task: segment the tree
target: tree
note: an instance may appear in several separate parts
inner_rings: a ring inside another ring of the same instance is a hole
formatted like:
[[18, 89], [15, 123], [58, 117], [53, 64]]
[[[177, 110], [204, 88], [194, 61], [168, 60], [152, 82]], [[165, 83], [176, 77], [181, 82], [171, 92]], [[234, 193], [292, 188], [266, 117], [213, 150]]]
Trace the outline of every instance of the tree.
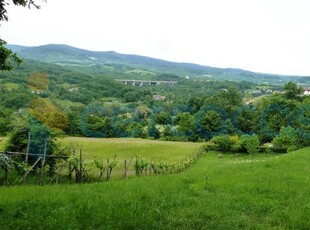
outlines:
[[267, 100], [262, 100], [262, 102], [258, 104], [258, 108], [259, 112], [257, 117], [259, 118], [258, 124], [259, 134], [261, 142], [270, 142], [279, 132], [282, 126], [286, 127], [287, 126], [294, 123], [294, 120], [292, 115], [297, 105], [296, 101], [292, 100], [285, 99], [280, 96], [272, 96], [265, 99]]
[[66, 113], [67, 121], [68, 121], [67, 126], [64, 130], [66, 134], [74, 136], [78, 136], [82, 135], [82, 133], [80, 125], [80, 116], [77, 112], [73, 111], [68, 111], [70, 112]]
[[188, 102], [189, 108], [190, 106], [190, 111], [191, 113], [195, 113], [199, 111], [204, 104], [204, 102], [205, 98], [199, 97], [192, 97]]
[[155, 121], [157, 125], [158, 124], [164, 125], [169, 124], [169, 122], [170, 118], [168, 113], [166, 112], [162, 112], [158, 113], [155, 117]]
[[65, 114], [53, 105], [53, 103], [47, 99], [41, 98], [36, 98], [31, 101], [31, 102], [29, 106], [29, 110], [32, 115], [33, 116], [38, 120], [45, 124], [50, 128], [58, 129], [60, 130], [64, 130], [67, 126], [67, 118]]
[[35, 72], [31, 74], [28, 79], [28, 84], [29, 88], [33, 91], [39, 91], [37, 92], [46, 91], [48, 88], [49, 82], [48, 75], [46, 73], [42, 72]]
[[249, 134], [253, 133], [255, 126], [255, 119], [256, 113], [255, 109], [252, 108], [248, 106], [242, 106], [238, 109], [237, 109], [233, 116], [232, 120], [233, 124], [237, 130], [242, 132], [243, 133]]
[[148, 133], [149, 137], [156, 139], [158, 139], [160, 136], [160, 134], [156, 127], [155, 123], [154, 121], [150, 121], [150, 123], [148, 129]]
[[220, 127], [222, 122], [222, 119], [219, 113], [213, 110], [209, 110], [211, 111], [207, 111], [203, 116], [201, 122], [201, 124], [205, 130], [209, 132], [213, 132], [217, 131]]
[[208, 105], [216, 106], [221, 108], [227, 112], [225, 113], [231, 114], [236, 108], [242, 104], [242, 95], [236, 88], [231, 86], [232, 87], [228, 87], [228, 89], [223, 89], [219, 91], [219, 92], [209, 99], [205, 100]]
[[[4, 40], [0, 39], [0, 70], [10, 70], [12, 69], [14, 64], [19, 64], [21, 63], [21, 59], [17, 57], [16, 53], [14, 53], [9, 49], [5, 48], [6, 43]], [[38, 9], [40, 8], [40, 6], [36, 4], [34, 0], [11, 0], [13, 1], [0, 0], [0, 22], [3, 21], [8, 21], [7, 9], [6, 8], [9, 4], [11, 1], [14, 5], [31, 8], [32, 6]]]
[[178, 126], [178, 130], [185, 133], [185, 135], [189, 136], [193, 134], [194, 132], [194, 117], [188, 112], [184, 112], [176, 115], [174, 119], [174, 124]]
[[303, 93], [303, 89], [302, 87], [298, 87], [295, 83], [291, 82], [288, 83], [284, 86], [285, 92], [284, 96], [288, 99], [295, 99], [295, 100], [299, 98], [301, 97], [299, 96]]
[[12, 110], [4, 108], [0, 106], [0, 135], [6, 135], [6, 134], [10, 129], [9, 124], [10, 126], [10, 117], [13, 112]]
[[21, 59], [17, 57], [16, 53], [14, 53], [10, 50], [5, 47], [6, 43], [4, 40], [0, 39], [0, 70], [10, 70], [13, 68], [14, 62], [15, 64], [19, 64], [21, 63]]

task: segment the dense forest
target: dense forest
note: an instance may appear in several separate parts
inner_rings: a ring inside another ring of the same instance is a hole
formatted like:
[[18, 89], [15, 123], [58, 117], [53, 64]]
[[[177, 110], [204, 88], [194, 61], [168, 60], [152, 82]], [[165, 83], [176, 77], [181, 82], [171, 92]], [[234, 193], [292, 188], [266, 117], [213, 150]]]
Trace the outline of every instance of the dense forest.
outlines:
[[[309, 135], [309, 109], [310, 101], [309, 96], [303, 96], [303, 88], [292, 82], [281, 85], [258, 84], [244, 81], [238, 82], [233, 81], [183, 77], [173, 73], [150, 72], [146, 69], [139, 69], [131, 67], [113, 65], [113, 69], [119, 67], [118, 71], [109, 71], [93, 74], [77, 69], [30, 60], [25, 60], [23, 64], [13, 71], [0, 73], [0, 135], [11, 135], [12, 141], [23, 139], [19, 145], [15, 144], [9, 145], [7, 149], [17, 151], [25, 151], [26, 145], [27, 133], [31, 132], [33, 136], [57, 137], [64, 135], [94, 137], [133, 137], [181, 141], [208, 141], [228, 143], [228, 151], [232, 148], [234, 142], [246, 143], [250, 139], [257, 147], [268, 142], [280, 148], [296, 148], [309, 145], [310, 140]], [[120, 78], [131, 79], [145, 79], [151, 75], [153, 80], [162, 81], [176, 81], [176, 84], [145, 85], [141, 87], [127, 85], [115, 80]], [[41, 142], [34, 143], [32, 149], [42, 149], [43, 138]]]

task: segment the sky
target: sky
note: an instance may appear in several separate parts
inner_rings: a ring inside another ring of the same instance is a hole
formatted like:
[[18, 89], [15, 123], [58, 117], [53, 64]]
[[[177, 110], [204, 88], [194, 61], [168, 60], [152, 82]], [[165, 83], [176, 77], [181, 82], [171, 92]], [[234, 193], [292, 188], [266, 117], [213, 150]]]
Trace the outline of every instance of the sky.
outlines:
[[277, 74], [310, 76], [310, 0], [304, 0], [86, 0], [49, 0], [45, 3], [38, 0], [41, 6], [40, 10], [17, 7], [10, 5], [8, 9], [9, 21], [1, 23], [0, 32], [0, 37], [10, 44], [33, 46], [49, 44], [65, 44], [84, 49], [99, 51], [108, 51], [112, 50], [121, 53], [142, 55], [172, 61], [193, 63], [222, 68], [240, 68], [256, 72]]

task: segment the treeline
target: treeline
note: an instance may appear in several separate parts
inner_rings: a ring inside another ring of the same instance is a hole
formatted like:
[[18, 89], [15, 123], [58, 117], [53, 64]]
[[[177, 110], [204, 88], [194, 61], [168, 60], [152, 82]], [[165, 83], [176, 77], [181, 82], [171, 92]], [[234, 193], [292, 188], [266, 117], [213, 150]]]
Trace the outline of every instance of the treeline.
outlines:
[[[257, 146], [266, 143], [273, 143], [276, 147], [297, 148], [310, 145], [310, 128], [309, 124], [310, 112], [310, 96], [301, 96], [303, 90], [293, 83], [288, 83], [285, 87], [285, 93], [269, 95], [249, 104], [243, 103], [243, 95], [234, 87], [219, 90], [213, 95], [207, 95], [203, 97], [193, 97], [185, 102], [161, 102], [152, 100], [125, 104], [121, 103], [113, 103], [105, 104], [96, 102], [83, 107], [77, 107], [62, 111], [47, 98], [30, 95], [23, 98], [31, 101], [28, 105], [28, 109], [20, 109], [16, 111], [8, 109], [2, 110], [0, 114], [0, 126], [3, 133], [12, 131], [11, 136], [21, 138], [20, 132], [25, 140], [27, 137], [27, 130], [45, 132], [52, 137], [56, 132], [72, 136], [101, 137], [131, 137], [178, 141], [205, 141], [212, 140], [218, 147], [223, 142], [230, 145], [229, 149], [225, 147], [221, 150], [232, 150], [234, 144], [236, 150], [246, 151], [251, 148], [247, 139], [253, 139]], [[14, 150], [23, 151], [27, 146], [23, 140], [24, 145]], [[43, 129], [38, 128], [39, 124], [47, 128]], [[1, 100], [3, 107], [6, 100]]]
[[132, 104], [125, 106], [119, 106], [115, 105], [105, 106], [98, 104], [91, 104], [81, 111], [71, 111], [67, 113], [68, 120], [68, 124], [65, 132], [69, 135], [73, 135], [95, 137], [133, 137], [150, 138], [166, 140], [198, 141], [209, 140], [216, 136], [223, 135], [235, 135], [239, 136], [246, 135], [256, 135], [261, 143], [271, 142], [280, 135], [285, 139], [281, 145], [285, 145], [308, 146], [310, 139], [309, 115], [310, 98], [301, 96], [302, 90], [292, 83], [288, 83], [285, 87], [286, 90], [284, 94], [271, 95], [261, 99], [253, 104], [244, 104], [242, 100], [242, 95], [233, 87], [225, 90], [221, 90], [213, 96], [191, 98], [187, 103], [153, 103], [148, 105], [144, 104]]
[[[284, 145], [304, 146], [309, 144], [309, 103], [309, 97], [301, 95], [303, 90], [293, 83], [285, 84], [285, 93], [274, 94], [253, 100], [252, 103], [245, 103], [244, 99], [250, 91], [256, 88], [254, 84], [247, 82], [214, 81], [210, 80], [188, 79], [182, 78], [173, 74], [155, 74], [152, 79], [165, 80], [176, 80], [178, 84], [140, 87], [125, 85], [108, 76], [94, 76], [62, 67], [39, 62], [27, 61], [13, 72], [1, 72], [0, 77], [0, 135], [9, 135], [22, 129], [27, 139], [27, 131], [31, 130], [30, 124], [41, 124], [51, 131], [68, 135], [94, 137], [134, 137], [181, 141], [205, 141], [221, 135], [235, 136], [256, 135], [261, 144], [271, 142], [279, 135], [288, 132], [287, 140], [295, 140]], [[153, 95], [160, 95], [165, 97], [164, 101], [153, 100]], [[34, 68], [39, 71], [33, 72]]]

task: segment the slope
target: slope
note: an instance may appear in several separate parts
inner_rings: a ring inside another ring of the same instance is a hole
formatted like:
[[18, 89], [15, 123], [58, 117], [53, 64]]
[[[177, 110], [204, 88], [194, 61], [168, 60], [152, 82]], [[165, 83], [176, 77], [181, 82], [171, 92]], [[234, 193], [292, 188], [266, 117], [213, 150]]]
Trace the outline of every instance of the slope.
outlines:
[[309, 217], [310, 213], [309, 182], [309, 147], [289, 154], [277, 156], [268, 155], [250, 156], [240, 156], [226, 155], [222, 158], [218, 158], [216, 153], [210, 152], [189, 170], [181, 174], [139, 178], [122, 181], [84, 185], [64, 185], [40, 187], [36, 186], [10, 187], [0, 189], [0, 226], [4, 229], [64, 229], [99, 229], [243, 229], [310, 229]]
[[200, 77], [204, 78], [209, 77], [221, 80], [245, 81], [279, 83], [279, 81], [284, 79], [286, 82], [292, 80], [297, 81], [301, 78], [297, 76], [285, 76], [257, 73], [245, 70], [230, 68], [225, 69], [205, 66], [189, 63], [180, 63], [167, 61], [143, 56], [135, 55], [122, 54], [112, 51], [100, 52], [102, 51], [91, 51], [77, 48], [66, 45], [50, 44], [36, 47], [25, 47], [13, 45], [8, 45], [8, 47], [19, 54], [22, 58], [36, 60], [70, 67], [77, 68], [89, 74], [101, 74], [108, 69], [107, 66], [114, 65], [114, 69], [122, 69], [127, 67], [144, 69], [151, 72], [175, 74], [181, 76]]

